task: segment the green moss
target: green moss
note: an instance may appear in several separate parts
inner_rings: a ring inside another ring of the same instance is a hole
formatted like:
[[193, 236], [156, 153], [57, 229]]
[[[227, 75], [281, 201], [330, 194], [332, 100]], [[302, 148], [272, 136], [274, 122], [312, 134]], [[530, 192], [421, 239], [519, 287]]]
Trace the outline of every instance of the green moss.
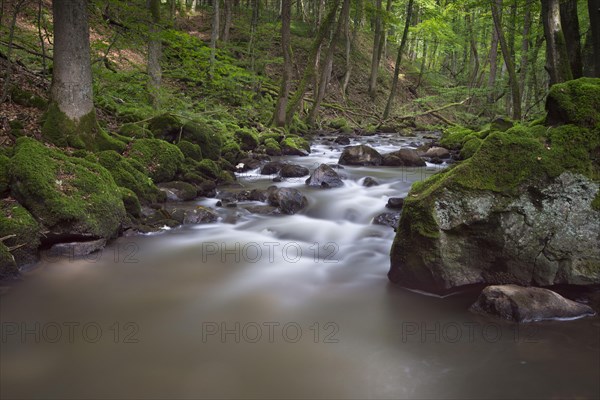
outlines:
[[10, 159], [4, 155], [0, 155], [0, 197], [7, 192], [9, 188], [10, 178], [9, 173]]
[[241, 149], [238, 143], [232, 140], [227, 140], [222, 148], [222, 157], [230, 163], [235, 164], [245, 156], [245, 153]]
[[334, 129], [341, 131], [343, 133], [348, 134], [353, 132], [353, 130], [348, 123], [347, 119], [341, 118], [336, 118], [329, 121], [329, 126]]
[[97, 123], [95, 111], [92, 111], [83, 117], [77, 122], [75, 122], [69, 118], [61, 111], [56, 103], [52, 102], [49, 107], [43, 118], [42, 134], [46, 140], [60, 147], [71, 147], [92, 150], [97, 150], [96, 137], [100, 130]]
[[284, 137], [281, 133], [271, 130], [267, 130], [264, 132], [260, 134], [259, 139], [260, 144], [265, 144], [266, 141], [270, 139], [274, 141], [278, 144], [282, 141]]
[[254, 150], [259, 144], [258, 135], [251, 129], [245, 128], [241, 128], [236, 130], [234, 135], [239, 144], [242, 150], [247, 151]]
[[139, 162], [144, 166], [146, 175], [150, 176], [155, 183], [165, 182], [173, 180], [177, 172], [183, 164], [184, 156], [177, 146], [171, 144], [159, 139], [141, 139], [134, 141], [129, 151], [129, 157]]
[[49, 148], [30, 138], [19, 138], [17, 142], [11, 168], [12, 181], [11, 190], [12, 195], [31, 212], [33, 216], [50, 230], [62, 234], [66, 233], [109, 238], [115, 235], [125, 214], [120, 192], [111, 174], [103, 167], [88, 160], [67, 156], [58, 150]]
[[594, 200], [592, 202], [592, 208], [597, 211], [600, 211], [600, 191], [598, 191], [595, 196]]
[[148, 128], [156, 138], [165, 140], [170, 141], [174, 141], [180, 132], [183, 125], [181, 121], [176, 117], [168, 113], [166, 113], [155, 117], [150, 120], [148, 124]]
[[281, 148], [285, 147], [298, 150], [303, 150], [310, 153], [310, 144], [303, 138], [296, 136], [290, 135], [285, 138], [281, 143]]
[[458, 126], [447, 128], [443, 133], [440, 143], [443, 147], [453, 150], [459, 150], [462, 146], [468, 136], [473, 135], [477, 136], [476, 132], [470, 129]]
[[114, 151], [104, 151], [94, 155], [94, 160], [104, 167], [110, 172], [118, 186], [129, 189], [134, 192], [137, 197], [145, 203], [152, 203], [160, 201], [163, 197], [160, 191], [154, 184], [151, 178], [141, 172], [139, 168], [143, 168], [135, 160], [123, 157]]
[[202, 155], [202, 151], [199, 145], [190, 142], [186, 140], [181, 140], [177, 145], [183, 154], [185, 158], [190, 158], [194, 160], [198, 161], [202, 160], [203, 156]]
[[197, 197], [198, 191], [196, 187], [189, 183], [181, 181], [172, 181], [174, 182], [169, 182], [161, 185], [162, 188], [178, 190], [179, 194], [179, 198], [184, 201], [194, 200]]
[[202, 161], [198, 162], [195, 166], [196, 171], [200, 173], [213, 179], [218, 179], [221, 173], [221, 169], [213, 160], [207, 159], [203, 159]]
[[122, 199], [126, 211], [126, 213], [138, 219], [141, 215], [141, 205], [139, 200], [137, 196], [133, 191], [129, 189], [124, 187], [120, 187]]
[[269, 138], [269, 139], [265, 140], [264, 144], [266, 153], [270, 156], [278, 156], [282, 155], [281, 148], [278, 142], [273, 139]]
[[24, 90], [17, 86], [12, 86], [10, 90], [10, 97], [12, 101], [16, 104], [27, 107], [33, 107], [38, 109], [43, 110], [48, 106], [48, 102], [43, 98], [39, 96], [34, 93]]
[[153, 136], [152, 132], [139, 124], [135, 123], [128, 123], [121, 126], [119, 130], [120, 134], [129, 138], [152, 138]]
[[27, 264], [36, 261], [37, 257], [37, 250], [40, 245], [41, 229], [38, 223], [28, 211], [17, 202], [6, 199], [0, 200], [0, 237], [6, 237], [12, 235], [16, 235], [2, 242], [7, 246], [16, 248], [11, 252], [16, 261], [17, 265]]
[[205, 121], [201, 121], [199, 122], [191, 122], [184, 125], [182, 132], [182, 138], [191, 142], [197, 144], [201, 147], [202, 153], [204, 158], [208, 158], [217, 161], [221, 155], [222, 139], [222, 133], [219, 129]]
[[595, 128], [600, 125], [600, 78], [581, 78], [552, 86], [548, 95], [546, 106], [548, 112], [547, 120], [548, 125], [574, 124], [582, 127]]
[[466, 141], [462, 148], [460, 152], [460, 156], [463, 160], [471, 157], [479, 148], [482, 142], [482, 140], [476, 137], [473, 137]]

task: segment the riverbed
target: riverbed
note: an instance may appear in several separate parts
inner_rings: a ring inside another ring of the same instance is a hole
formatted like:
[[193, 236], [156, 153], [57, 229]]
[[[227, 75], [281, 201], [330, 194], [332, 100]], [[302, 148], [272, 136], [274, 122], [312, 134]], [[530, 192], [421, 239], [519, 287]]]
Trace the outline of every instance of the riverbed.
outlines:
[[[242, 208], [217, 208], [221, 217], [218, 223], [166, 229], [158, 234], [119, 238], [101, 252], [82, 259], [44, 257], [21, 281], [0, 297], [1, 346], [0, 361], [0, 398], [397, 398], [420, 399], [481, 398], [600, 398], [600, 317], [569, 321], [553, 321], [519, 326], [470, 314], [467, 309], [479, 292], [469, 291], [442, 298], [407, 290], [388, 282], [389, 252], [395, 235], [392, 228], [372, 224], [373, 218], [386, 210], [385, 205], [389, 197], [406, 197], [413, 182], [424, 179], [444, 166], [430, 164], [422, 168], [348, 167], [339, 170], [345, 186], [335, 189], [310, 189], [303, 184], [306, 177], [285, 179], [275, 185], [298, 188], [309, 198], [308, 208], [293, 216], [268, 216], [251, 214]], [[309, 157], [285, 157], [285, 161], [314, 169], [322, 163], [336, 164], [343, 147], [326, 138], [317, 139]], [[365, 143], [383, 153], [423, 143], [422, 135], [409, 139], [390, 134], [352, 139], [354, 144]], [[267, 188], [273, 179], [254, 170], [238, 175], [241, 189]], [[181, 206], [216, 206], [218, 199], [201, 199]], [[380, 184], [369, 188], [362, 185], [366, 176], [374, 177]]]

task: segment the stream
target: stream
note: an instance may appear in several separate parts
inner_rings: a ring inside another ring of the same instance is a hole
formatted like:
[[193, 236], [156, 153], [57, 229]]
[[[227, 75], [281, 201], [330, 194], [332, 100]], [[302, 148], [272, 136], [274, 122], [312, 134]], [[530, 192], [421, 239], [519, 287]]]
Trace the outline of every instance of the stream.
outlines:
[[[0, 398], [397, 398], [422, 399], [477, 398], [600, 398], [600, 317], [517, 325], [477, 316], [467, 311], [479, 292], [467, 291], [443, 298], [407, 290], [388, 282], [389, 252], [395, 235], [392, 228], [372, 224], [373, 217], [385, 211], [388, 197], [406, 197], [412, 183], [432, 174], [441, 167], [430, 164], [424, 168], [348, 167], [340, 170], [345, 186], [335, 189], [314, 189], [304, 186], [305, 177], [285, 179], [276, 186], [296, 187], [307, 196], [310, 206], [294, 216], [265, 216], [248, 213], [242, 208], [217, 208], [222, 220], [213, 224], [184, 226], [150, 235], [118, 238], [101, 252], [81, 259], [46, 257], [17, 284], [0, 296]], [[336, 163], [344, 147], [318, 137], [309, 157], [282, 157], [287, 161], [314, 170], [320, 163]], [[384, 153], [423, 142], [422, 134], [412, 139], [383, 134], [353, 139], [353, 144], [365, 143]], [[273, 184], [271, 176], [261, 176], [256, 169], [237, 176], [244, 189], [265, 188]], [[217, 199], [199, 199], [182, 207], [215, 206]], [[365, 187], [361, 184], [368, 175], [380, 182], [379, 186]]]

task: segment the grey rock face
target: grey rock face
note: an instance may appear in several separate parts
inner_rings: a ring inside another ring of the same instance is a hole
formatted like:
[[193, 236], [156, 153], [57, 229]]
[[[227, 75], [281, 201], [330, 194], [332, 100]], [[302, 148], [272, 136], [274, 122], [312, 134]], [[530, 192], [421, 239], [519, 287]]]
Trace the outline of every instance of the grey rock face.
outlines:
[[497, 286], [489, 286], [484, 289], [475, 303], [471, 306], [470, 310], [477, 313], [488, 314], [516, 322], [528, 322], [557, 319], [571, 319], [594, 315], [595, 313], [589, 306], [567, 299], [556, 293], [547, 289], [532, 287], [523, 287], [515, 285], [499, 285]]
[[345, 148], [339, 160], [339, 164], [344, 165], [348, 165], [365, 166], [369, 165], [373, 166], [377, 166], [381, 165], [383, 159], [380, 153], [374, 149], [368, 146], [364, 145], [358, 145], [356, 146], [349, 146]]
[[343, 182], [340, 177], [338, 173], [330, 166], [325, 164], [321, 164], [306, 181], [306, 185], [316, 187], [327, 188], [331, 188], [343, 186]]
[[509, 283], [544, 286], [558, 284], [574, 284], [583, 285], [600, 283], [600, 213], [592, 208], [591, 204], [598, 190], [598, 184], [581, 175], [565, 172], [552, 182], [540, 183], [523, 188], [517, 197], [489, 191], [461, 191], [445, 188], [435, 197], [431, 214], [437, 225], [436, 237], [409, 237], [400, 230], [392, 249], [392, 264], [389, 275], [392, 281], [408, 286], [436, 292], [446, 292], [460, 286], [480, 283], [503, 284]]

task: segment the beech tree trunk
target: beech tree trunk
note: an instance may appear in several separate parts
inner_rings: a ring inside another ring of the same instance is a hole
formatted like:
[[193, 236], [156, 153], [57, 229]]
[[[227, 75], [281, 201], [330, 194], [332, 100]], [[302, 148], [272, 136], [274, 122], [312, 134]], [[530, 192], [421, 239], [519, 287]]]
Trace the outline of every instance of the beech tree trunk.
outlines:
[[87, 0], [76, 0], [72, 1], [52, 1], [54, 25], [53, 73], [51, 91], [51, 99], [68, 118], [74, 121], [78, 121], [94, 111], [91, 64], [87, 6]]
[[583, 76], [583, 70], [582, 51], [577, 3], [577, 0], [564, 0], [560, 2], [560, 9], [561, 25], [563, 29], [569, 62], [574, 80]]
[[542, 0], [542, 18], [546, 43], [546, 69], [550, 78], [550, 85], [567, 81], [573, 78], [568, 56], [565, 40], [561, 24], [559, 0]]
[[513, 120], [521, 120], [521, 100], [519, 84], [511, 54], [503, 32], [499, 14], [499, 8], [496, 0], [492, 0], [491, 6], [494, 23], [498, 36], [498, 38], [505, 63], [509, 76], [509, 80], [511, 89], [513, 110]]
[[588, 0], [588, 8], [590, 23], [591, 34], [592, 38], [593, 58], [594, 72], [594, 76], [600, 78], [600, 0]]
[[210, 75], [212, 76], [212, 72], [214, 65], [216, 55], [216, 51], [217, 41], [219, 37], [220, 13], [220, 0], [213, 0], [213, 12], [212, 25], [210, 46], [211, 48], [211, 54], [210, 59], [211, 71]]
[[376, 14], [375, 21], [374, 40], [372, 57], [371, 68], [368, 91], [369, 94], [373, 99], [376, 95], [376, 89], [378, 72], [379, 62], [380, 41], [382, 41], [382, 25], [381, 21], [382, 5], [382, 0], [376, 0]]
[[148, 53], [147, 70], [149, 78], [148, 86], [151, 103], [154, 109], [159, 109], [160, 105], [159, 98], [159, 94], [162, 78], [162, 72], [160, 62], [162, 51], [162, 46], [160, 36], [160, 0], [148, 0], [147, 3], [151, 17], [149, 24], [149, 30]]
[[291, 18], [291, 0], [282, 0], [282, 14], [281, 43], [284, 63], [281, 87], [274, 115], [273, 120], [274, 125], [279, 126], [284, 126], [286, 122], [286, 110], [290, 89], [290, 85], [293, 73], [291, 51], [291, 36], [290, 32]]
[[387, 103], [383, 115], [384, 120], [388, 118], [391, 111], [396, 90], [397, 89], [398, 77], [403, 54], [406, 46], [410, 24], [411, 24], [413, 5], [413, 0], [409, 0], [409, 2], [407, 6], [406, 19], [403, 33], [400, 46], [399, 47], [396, 60], [396, 64], [394, 70], [394, 74], [391, 88]]
[[233, 1], [234, 0], [224, 0], [225, 19], [223, 28], [222, 41], [224, 42], [228, 42], [229, 40], [230, 33], [232, 21]]

